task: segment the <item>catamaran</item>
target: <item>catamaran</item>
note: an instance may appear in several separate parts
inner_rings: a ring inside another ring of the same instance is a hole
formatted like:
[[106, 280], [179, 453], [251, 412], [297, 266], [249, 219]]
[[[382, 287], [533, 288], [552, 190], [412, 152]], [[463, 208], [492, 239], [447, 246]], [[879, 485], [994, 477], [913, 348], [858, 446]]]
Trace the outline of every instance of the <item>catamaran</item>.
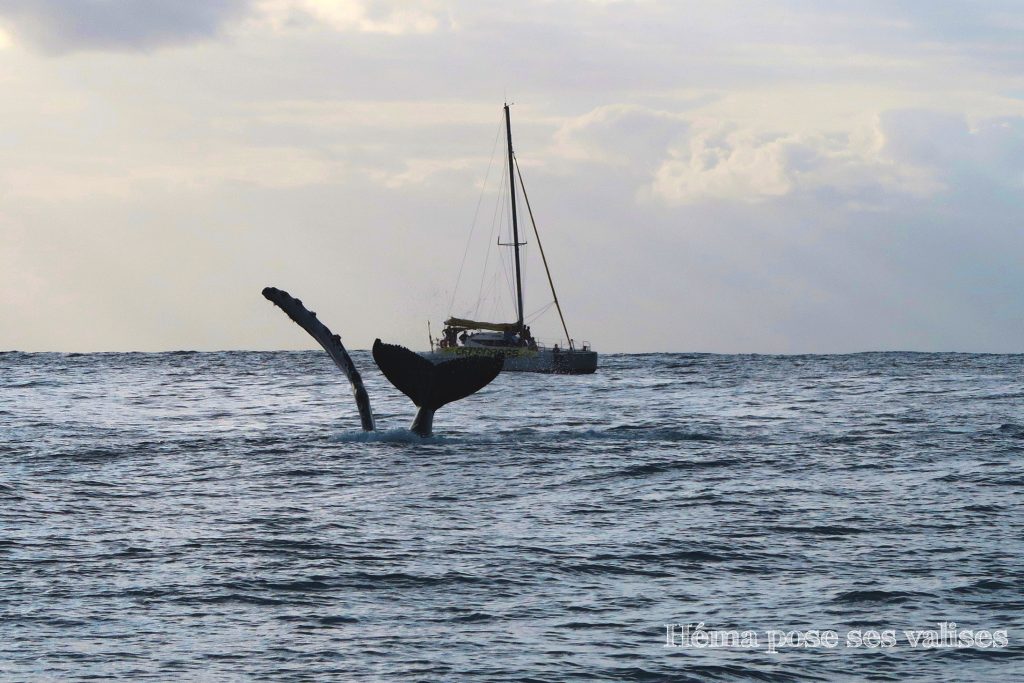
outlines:
[[[462, 355], [500, 355], [504, 357], [504, 371], [567, 374], [586, 374], [595, 372], [597, 365], [597, 354], [586, 341], [578, 346], [569, 334], [543, 249], [513, 149], [509, 105], [504, 104], [504, 119], [507, 145], [508, 179], [511, 213], [511, 243], [501, 245], [513, 247], [516, 308], [516, 320], [512, 322], [486, 322], [451, 316], [445, 321], [441, 336], [436, 342], [431, 335], [431, 352], [424, 355], [434, 360], [440, 360]], [[520, 241], [517, 207], [516, 176], [518, 178], [551, 290], [554, 305], [558, 312], [567, 343], [548, 346], [538, 341], [525, 321], [520, 248], [526, 244]]]

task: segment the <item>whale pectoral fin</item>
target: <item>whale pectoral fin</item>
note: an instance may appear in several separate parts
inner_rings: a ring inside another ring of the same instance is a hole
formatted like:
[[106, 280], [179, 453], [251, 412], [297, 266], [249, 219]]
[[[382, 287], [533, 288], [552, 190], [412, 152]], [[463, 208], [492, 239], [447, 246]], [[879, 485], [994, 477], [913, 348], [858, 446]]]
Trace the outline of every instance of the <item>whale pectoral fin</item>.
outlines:
[[435, 409], [448, 403], [461, 399], [478, 391], [495, 379], [502, 370], [504, 359], [499, 356], [473, 356], [448, 360], [434, 366], [435, 379], [433, 396]]
[[338, 336], [317, 319], [316, 314], [306, 309], [300, 300], [296, 299], [284, 291], [273, 287], [265, 287], [262, 292], [263, 296], [283, 310], [288, 316], [314, 338], [324, 349], [350, 382], [360, 415], [362, 427], [365, 431], [374, 431], [375, 424], [368, 396], [359, 373]]

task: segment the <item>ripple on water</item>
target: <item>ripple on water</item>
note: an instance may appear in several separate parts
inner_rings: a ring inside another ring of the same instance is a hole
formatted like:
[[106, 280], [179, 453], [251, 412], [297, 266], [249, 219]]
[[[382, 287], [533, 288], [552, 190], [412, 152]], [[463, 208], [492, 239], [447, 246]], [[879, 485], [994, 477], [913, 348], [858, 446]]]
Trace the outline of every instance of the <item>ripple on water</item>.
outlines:
[[[175, 354], [0, 354], [0, 610], [0, 656], [12, 680], [111, 678], [555, 681], [572, 680], [1009, 680], [1024, 670], [1022, 489], [1020, 381], [1024, 357], [953, 354], [866, 354], [788, 357], [693, 354], [609, 355], [593, 377], [501, 376], [482, 393], [438, 411], [435, 436], [423, 440], [406, 429], [415, 409], [378, 374], [366, 352], [356, 352], [382, 431], [363, 433], [348, 389], [322, 352]], [[665, 623], [705, 623], [709, 628], [766, 629], [934, 628], [940, 620], [975, 629], [1009, 629], [1009, 648], [927, 652], [906, 647], [873, 654], [846, 648], [786, 652], [664, 648]]]

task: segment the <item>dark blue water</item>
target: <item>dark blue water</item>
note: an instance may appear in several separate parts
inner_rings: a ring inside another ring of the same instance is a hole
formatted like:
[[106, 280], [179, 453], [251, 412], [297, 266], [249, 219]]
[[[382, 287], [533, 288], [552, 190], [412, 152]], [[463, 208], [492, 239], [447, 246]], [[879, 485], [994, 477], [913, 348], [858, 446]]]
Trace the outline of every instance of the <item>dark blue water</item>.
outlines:
[[[11, 680], [104, 677], [206, 680], [641, 681], [678, 680], [1022, 680], [1024, 667], [1024, 356], [944, 354], [875, 354], [785, 357], [663, 354], [606, 356], [594, 376], [503, 375], [481, 393], [438, 411], [435, 438], [422, 442], [402, 432], [414, 414], [411, 403], [385, 383], [365, 354], [357, 354], [383, 434], [364, 436], [347, 384], [322, 352], [160, 354], [0, 354], [0, 674]], [[702, 623], [706, 629], [752, 630], [762, 637], [757, 648], [666, 647], [666, 624]], [[1005, 646], [928, 648], [909, 646], [902, 629], [937, 629], [940, 621], [971, 630], [1006, 631]], [[769, 630], [836, 630], [838, 647], [765, 648]], [[848, 647], [849, 633], [889, 629], [899, 634], [895, 647]]]

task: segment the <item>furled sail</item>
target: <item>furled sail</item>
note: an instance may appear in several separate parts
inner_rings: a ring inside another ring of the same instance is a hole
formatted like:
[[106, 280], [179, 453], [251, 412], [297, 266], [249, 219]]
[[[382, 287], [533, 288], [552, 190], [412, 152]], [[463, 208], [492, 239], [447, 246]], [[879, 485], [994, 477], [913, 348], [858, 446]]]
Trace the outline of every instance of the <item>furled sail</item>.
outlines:
[[445, 321], [446, 326], [459, 329], [476, 330], [487, 330], [499, 332], [518, 332], [522, 327], [520, 323], [501, 323], [481, 322], [465, 319], [456, 318], [452, 317]]

